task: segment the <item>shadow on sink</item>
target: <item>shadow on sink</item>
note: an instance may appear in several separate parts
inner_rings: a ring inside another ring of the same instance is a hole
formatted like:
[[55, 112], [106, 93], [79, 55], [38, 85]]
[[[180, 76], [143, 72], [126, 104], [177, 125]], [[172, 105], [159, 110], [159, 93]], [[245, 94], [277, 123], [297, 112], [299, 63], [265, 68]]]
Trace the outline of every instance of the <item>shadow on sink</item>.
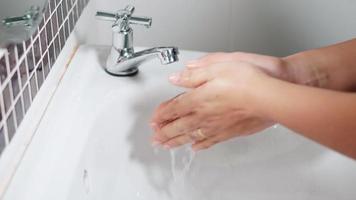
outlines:
[[[127, 136], [127, 140], [130, 147], [129, 154], [132, 161], [144, 166], [145, 173], [147, 178], [156, 191], [163, 192], [170, 196], [169, 189], [169, 184], [172, 180], [171, 166], [171, 162], [169, 152], [158, 147], [153, 147], [151, 144], [151, 137], [153, 133], [149, 125], [149, 121], [152, 113], [155, 108], [162, 99], [161, 99], [159, 94], [155, 95], [156, 94], [152, 93], [147, 95], [151, 96], [149, 102], [156, 102], [154, 103], [149, 103], [146, 98], [138, 98], [144, 101], [135, 101], [133, 106], [131, 108], [132, 112], [136, 113], [137, 118], [135, 119]], [[160, 90], [159, 92], [165, 93], [170, 92]]]
[[[236, 198], [236, 191], [241, 190], [240, 193], [264, 193], [268, 196], [273, 191], [277, 194], [286, 193], [286, 195], [290, 194], [290, 189], [284, 190], [280, 188], [286, 188], [285, 182], [292, 182], [300, 187], [308, 188], [307, 184], [301, 184], [301, 182], [309, 180], [309, 167], [321, 157], [326, 152], [323, 148], [280, 126], [276, 128], [270, 128], [258, 134], [251, 136], [238, 138], [215, 146], [208, 150], [198, 152], [194, 160], [185, 182], [186, 192], [193, 192], [196, 194], [187, 194], [193, 199], [231, 199]], [[161, 150], [157, 153], [150, 144], [150, 139], [152, 132], [148, 125], [152, 113], [155, 108], [162, 99], [158, 97], [163, 93], [171, 92], [162, 90], [156, 96], [154, 92], [145, 94], [132, 103], [131, 111], [135, 114], [136, 118], [130, 129], [127, 139], [130, 145], [130, 157], [133, 162], [139, 163], [145, 170], [146, 176], [150, 183], [157, 191], [166, 193], [170, 196], [175, 196], [171, 192], [173, 182], [171, 160], [168, 150]], [[300, 182], [293, 180], [298, 176], [303, 176]], [[269, 184], [270, 179], [277, 183], [273, 185]], [[241, 185], [241, 189], [236, 189], [237, 185]], [[291, 170], [295, 174], [290, 176]], [[147, 100], [148, 95], [150, 100]]]

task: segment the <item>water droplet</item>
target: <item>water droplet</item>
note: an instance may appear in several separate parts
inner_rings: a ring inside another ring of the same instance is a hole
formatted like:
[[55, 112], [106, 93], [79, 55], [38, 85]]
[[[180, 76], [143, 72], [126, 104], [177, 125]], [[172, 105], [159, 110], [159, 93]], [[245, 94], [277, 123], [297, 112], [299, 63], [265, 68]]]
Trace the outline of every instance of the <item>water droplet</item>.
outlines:
[[84, 168], [83, 174], [83, 178], [82, 176], [83, 183], [85, 190], [86, 194], [89, 194], [90, 190], [90, 184], [88, 171], [85, 169]]

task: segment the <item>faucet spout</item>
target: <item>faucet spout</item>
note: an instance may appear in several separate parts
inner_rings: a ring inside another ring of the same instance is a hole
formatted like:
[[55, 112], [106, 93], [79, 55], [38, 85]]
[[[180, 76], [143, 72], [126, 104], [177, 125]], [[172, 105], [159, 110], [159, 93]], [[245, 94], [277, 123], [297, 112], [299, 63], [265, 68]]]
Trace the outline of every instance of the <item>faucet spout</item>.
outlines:
[[112, 48], [110, 55], [107, 61], [106, 71], [110, 74], [118, 76], [132, 76], [138, 73], [138, 68], [142, 63], [152, 59], [156, 58], [160, 59], [161, 63], [165, 65], [178, 61], [178, 56], [179, 52], [177, 47], [156, 47], [154, 48], [148, 49], [141, 51], [133, 53], [125, 53], [117, 51], [115, 48]]

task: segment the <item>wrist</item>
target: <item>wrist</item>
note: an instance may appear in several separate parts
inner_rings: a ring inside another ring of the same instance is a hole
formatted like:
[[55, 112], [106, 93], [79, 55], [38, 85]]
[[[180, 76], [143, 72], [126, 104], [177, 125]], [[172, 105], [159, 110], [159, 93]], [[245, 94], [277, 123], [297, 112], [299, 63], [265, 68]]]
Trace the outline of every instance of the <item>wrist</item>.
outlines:
[[279, 66], [278, 64], [277, 66], [279, 74], [279, 77], [277, 77], [278, 79], [293, 83], [297, 83], [298, 82], [296, 78], [296, 73], [295, 75], [293, 68], [294, 70], [294, 64], [291, 59], [284, 58], [280, 58]]
[[282, 58], [285, 72], [288, 74], [289, 82], [302, 85], [313, 86], [311, 87], [327, 88], [329, 83], [329, 77], [328, 72], [324, 69], [320, 67], [321, 65], [317, 59], [319, 58], [317, 50], [311, 50], [313, 51], [308, 51], [295, 54]]
[[250, 79], [250, 81], [246, 89], [245, 90], [244, 96], [247, 104], [246, 107], [248, 108], [248, 112], [251, 115], [268, 120], [271, 120], [271, 116], [269, 116], [269, 113], [268, 108], [275, 102], [270, 102], [268, 99], [272, 96], [279, 95], [275, 93], [274, 94], [274, 89], [271, 83], [275, 80], [278, 80], [278, 78], [270, 76], [265, 74], [261, 74], [258, 78], [252, 79]]

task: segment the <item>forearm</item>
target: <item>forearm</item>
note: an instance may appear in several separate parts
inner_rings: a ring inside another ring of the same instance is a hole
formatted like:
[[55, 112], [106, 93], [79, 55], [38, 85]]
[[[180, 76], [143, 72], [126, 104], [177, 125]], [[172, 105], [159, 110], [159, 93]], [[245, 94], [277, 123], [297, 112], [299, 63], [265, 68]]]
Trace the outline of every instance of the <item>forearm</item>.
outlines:
[[356, 89], [356, 39], [355, 39], [327, 47], [307, 51], [299, 53], [283, 58], [285, 62], [285, 66], [293, 78], [292, 82], [299, 84], [307, 85], [335, 90], [348, 91], [352, 91]]
[[290, 83], [271, 78], [259, 85], [259, 92], [254, 93], [256, 101], [255, 104], [256, 108], [264, 117], [284, 125], [289, 128], [304, 135], [309, 138], [354, 158], [356, 158], [356, 94], [340, 92], [303, 86]]

